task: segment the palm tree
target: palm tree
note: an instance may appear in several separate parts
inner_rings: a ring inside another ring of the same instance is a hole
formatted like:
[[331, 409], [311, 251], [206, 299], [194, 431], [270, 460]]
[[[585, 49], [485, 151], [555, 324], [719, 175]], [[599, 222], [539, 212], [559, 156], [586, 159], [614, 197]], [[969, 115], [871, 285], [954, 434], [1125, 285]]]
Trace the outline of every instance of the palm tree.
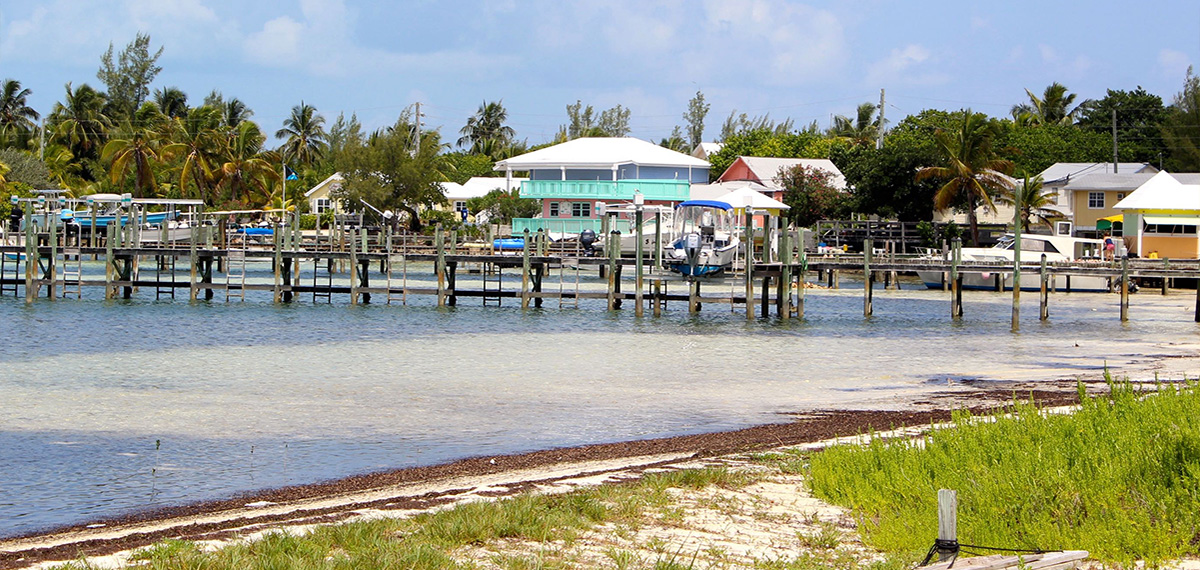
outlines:
[[221, 169], [224, 178], [223, 183], [229, 191], [229, 199], [235, 203], [245, 205], [269, 203], [271, 183], [280, 181], [280, 174], [275, 167], [280, 160], [277, 152], [262, 150], [265, 139], [256, 123], [249, 121], [242, 121], [236, 128], [227, 142]]
[[221, 110], [208, 106], [203, 106], [192, 110], [186, 117], [176, 119], [173, 123], [172, 143], [163, 148], [163, 155], [166, 160], [182, 159], [177, 167], [179, 174], [179, 189], [187, 195], [186, 189], [190, 183], [195, 187], [195, 195], [202, 200], [210, 200], [209, 192], [219, 172], [217, 168], [218, 154], [223, 140], [218, 130], [221, 120]]
[[156, 89], [153, 95], [153, 100], [164, 115], [172, 119], [186, 116], [188, 113], [187, 96], [183, 91], [173, 86], [164, 88]]
[[875, 115], [878, 106], [868, 102], [860, 104], [857, 108], [856, 118], [853, 122], [850, 118], [841, 115], [835, 116], [833, 120], [834, 124], [830, 130], [831, 135], [842, 138], [854, 145], [873, 144], [878, 136], [879, 122]]
[[998, 131], [998, 125], [981, 113], [974, 113], [968, 109], [963, 111], [961, 125], [954, 131], [936, 130], [934, 134], [937, 149], [945, 161], [945, 166], [930, 166], [919, 169], [916, 178], [920, 180], [932, 178], [947, 180], [934, 196], [934, 205], [937, 210], [945, 211], [959, 203], [965, 202], [973, 244], [979, 244], [977, 209], [982, 206], [989, 211], [996, 211], [991, 195], [1008, 186], [1008, 180], [1004, 175], [1012, 170], [1013, 166], [1010, 161], [997, 158], [992, 148], [992, 138]]
[[1018, 124], [1033, 126], [1044, 124], [1072, 125], [1080, 107], [1069, 108], [1076, 98], [1076, 94], [1066, 92], [1068, 88], [1059, 83], [1055, 82], [1046, 87], [1041, 98], [1037, 97], [1034, 93], [1026, 89], [1030, 102], [1016, 105], [1012, 108], [1012, 116]]
[[111, 140], [105, 145], [101, 155], [101, 160], [110, 161], [110, 180], [115, 186], [133, 170], [134, 193], [135, 197], [149, 197], [156, 184], [154, 166], [161, 161], [159, 149], [162, 134], [145, 125], [135, 124], [127, 121], [121, 125], [120, 131], [129, 134], [128, 138]]
[[275, 133], [275, 137], [287, 139], [280, 148], [283, 156], [293, 158], [305, 166], [310, 166], [324, 155], [328, 148], [327, 135], [323, 127], [324, 117], [318, 114], [313, 106], [305, 104], [302, 100], [300, 105], [293, 107], [290, 117], [284, 121], [284, 127]]
[[6, 79], [0, 86], [0, 146], [10, 146], [16, 143], [15, 137], [33, 132], [36, 128], [36, 122], [40, 116], [35, 110], [27, 105], [27, 98], [31, 93], [29, 89], [23, 89], [18, 81], [11, 79]]
[[1018, 198], [1020, 205], [1020, 216], [1022, 227], [1029, 228], [1033, 220], [1049, 225], [1062, 217], [1061, 213], [1049, 207], [1057, 204], [1057, 193], [1053, 190], [1043, 190], [1043, 178], [1039, 175], [1032, 178], [1025, 174], [1021, 183], [1001, 189], [996, 201], [1003, 204], [1016, 205]]
[[223, 103], [223, 125], [231, 129], [235, 128], [252, 117], [254, 113], [245, 103], [236, 98], [233, 98]]
[[469, 117], [465, 125], [460, 131], [461, 137], [456, 143], [461, 147], [466, 146], [470, 147], [470, 152], [476, 153], [484, 141], [493, 141], [501, 148], [511, 142], [515, 135], [514, 129], [503, 124], [507, 118], [507, 112], [501, 101], [497, 102], [485, 102], [481, 104], [475, 115]]
[[49, 120], [55, 125], [54, 137], [65, 145], [77, 159], [95, 158], [103, 145], [107, 131], [114, 123], [104, 112], [105, 96], [86, 83], [73, 90], [71, 83], [66, 83], [66, 96], [63, 102], [56, 103]]

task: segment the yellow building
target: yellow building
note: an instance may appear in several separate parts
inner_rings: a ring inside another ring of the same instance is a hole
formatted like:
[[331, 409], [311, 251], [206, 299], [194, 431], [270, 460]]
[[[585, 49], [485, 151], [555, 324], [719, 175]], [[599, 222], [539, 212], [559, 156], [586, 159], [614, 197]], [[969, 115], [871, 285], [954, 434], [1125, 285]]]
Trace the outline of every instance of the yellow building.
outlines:
[[1074, 224], [1076, 235], [1095, 237], [1099, 232], [1097, 222], [1102, 219], [1123, 213], [1115, 206], [1156, 175], [1150, 172], [1134, 173], [1102, 173], [1088, 174], [1074, 178], [1062, 186], [1061, 192], [1068, 196], [1068, 210], [1071, 214], [1071, 220]]
[[331, 197], [331, 192], [341, 188], [343, 178], [340, 173], [335, 173], [316, 185], [305, 193], [305, 199], [309, 204], [309, 212], [316, 214], [320, 214], [331, 210], [338, 214], [342, 213], [342, 209], [340, 201], [336, 200]]
[[1183, 174], [1173, 175], [1160, 171], [1111, 208], [1114, 212], [1123, 214], [1124, 229], [1123, 234], [1131, 244], [1131, 251], [1142, 257], [1176, 258], [1195, 259], [1200, 258], [1200, 174]]

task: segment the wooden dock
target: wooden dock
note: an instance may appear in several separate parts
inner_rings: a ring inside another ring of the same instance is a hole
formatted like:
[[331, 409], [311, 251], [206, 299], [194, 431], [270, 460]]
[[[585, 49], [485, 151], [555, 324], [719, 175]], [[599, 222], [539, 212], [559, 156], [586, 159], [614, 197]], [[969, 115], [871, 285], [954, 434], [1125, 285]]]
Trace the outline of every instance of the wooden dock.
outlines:
[[[868, 238], [864, 254], [810, 255], [786, 232], [778, 232], [776, 241], [751, 249], [749, 264], [743, 258], [723, 277], [691, 279], [665, 271], [661, 252], [640, 252], [632, 258], [620, 257], [615, 250], [588, 252], [579, 245], [551, 244], [543, 233], [526, 236], [524, 249], [509, 254], [492, 249], [491, 241], [469, 242], [453, 232], [436, 231], [434, 236], [404, 235], [346, 227], [314, 236], [280, 227], [264, 244], [233, 237], [212, 227], [192, 228], [190, 239], [176, 243], [165, 239], [146, 245], [133, 228], [109, 227], [105, 235], [68, 239], [51, 228], [48, 232], [6, 236], [0, 248], [0, 294], [22, 295], [29, 304], [40, 298], [81, 297], [85, 288], [103, 288], [105, 299], [127, 298], [153, 290], [156, 299], [176, 297], [176, 292], [186, 290], [190, 301], [211, 300], [223, 292], [226, 300], [244, 299], [247, 291], [271, 292], [276, 303], [293, 303], [299, 295], [311, 295], [314, 301], [332, 302], [335, 296], [347, 296], [350, 304], [369, 303], [377, 299], [407, 305], [410, 296], [433, 296], [438, 306], [456, 306], [460, 298], [480, 299], [484, 305], [503, 305], [505, 300], [519, 300], [521, 309], [542, 307], [548, 298], [577, 307], [580, 299], [603, 300], [610, 311], [632, 301], [638, 317], [648, 308], [658, 317], [668, 302], [685, 302], [692, 313], [707, 304], [728, 305], [733, 312], [741, 305], [748, 320], [773, 314], [782, 319], [804, 317], [806, 289], [815, 279], [837, 289], [841, 273], [862, 275], [864, 317], [873, 315], [873, 295], [878, 283], [893, 288], [899, 275], [922, 271], [943, 272], [952, 319], [963, 316], [961, 279], [964, 273], [992, 273], [1002, 291], [1003, 275], [1014, 272], [1014, 264], [966, 262], [952, 251], [940, 256], [875, 254]], [[1101, 276], [1121, 293], [1121, 320], [1127, 320], [1130, 279], [1158, 279], [1165, 294], [1172, 279], [1196, 280], [1200, 273], [1200, 261], [1132, 259], [1051, 263], [1040, 259], [1022, 261], [1018, 271], [1040, 281], [1040, 318], [1046, 320], [1055, 276]], [[246, 263], [269, 262], [273, 279], [246, 280]], [[581, 286], [578, 274], [593, 269], [604, 282], [603, 289]], [[84, 272], [82, 259], [103, 260], [104, 278]], [[472, 268], [482, 277], [477, 288], [462, 284], [459, 279]], [[518, 275], [521, 285], [505, 287], [503, 273]], [[1019, 290], [1014, 290], [1014, 329], [1018, 324]], [[576, 277], [568, 287], [564, 275], [568, 267]], [[424, 279], [410, 279], [410, 270], [423, 272]], [[556, 284], [547, 281], [555, 268], [560, 276]]]

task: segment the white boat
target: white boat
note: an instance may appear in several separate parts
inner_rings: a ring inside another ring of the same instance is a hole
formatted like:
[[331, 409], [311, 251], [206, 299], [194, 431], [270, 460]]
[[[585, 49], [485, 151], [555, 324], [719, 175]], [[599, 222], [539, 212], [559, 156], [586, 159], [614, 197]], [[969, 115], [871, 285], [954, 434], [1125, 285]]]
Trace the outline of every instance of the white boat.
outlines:
[[[672, 242], [674, 237], [673, 230], [673, 216], [674, 210], [668, 206], [645, 206], [643, 211], [642, 238], [644, 256], [652, 256], [654, 251], [656, 238], [655, 216], [658, 212], [661, 225], [661, 244], [665, 250]], [[637, 243], [636, 228], [633, 221], [635, 211], [633, 206], [608, 206], [608, 212], [618, 212], [629, 215], [629, 230], [622, 233], [620, 237], [621, 255], [632, 255], [636, 253]], [[605, 236], [598, 236], [596, 243], [596, 248], [604, 248]]]
[[675, 239], [668, 250], [667, 262], [672, 270], [688, 276], [703, 276], [719, 274], [731, 266], [741, 243], [734, 229], [733, 207], [725, 202], [710, 200], [693, 200], [680, 203], [674, 213], [673, 235]]
[[[1021, 234], [1022, 265], [1038, 264], [1045, 253], [1047, 262], [1056, 263], [1084, 260], [1103, 260], [1104, 240], [1073, 237], [1069, 235], [1070, 225], [1065, 225], [1067, 235]], [[995, 246], [988, 248], [962, 248], [962, 261], [1007, 264], [1011, 265], [1014, 258], [1015, 236], [1006, 233]], [[1108, 276], [1077, 276], [1051, 275], [1049, 285], [1058, 290], [1106, 292], [1110, 290]], [[974, 272], [961, 270], [963, 290], [996, 290], [998, 278], [1005, 290], [1012, 290], [1012, 272]], [[928, 288], [942, 289], [944, 273], [940, 271], [917, 271], [918, 275]], [[1024, 272], [1021, 290], [1040, 290], [1040, 282], [1037, 273]]]

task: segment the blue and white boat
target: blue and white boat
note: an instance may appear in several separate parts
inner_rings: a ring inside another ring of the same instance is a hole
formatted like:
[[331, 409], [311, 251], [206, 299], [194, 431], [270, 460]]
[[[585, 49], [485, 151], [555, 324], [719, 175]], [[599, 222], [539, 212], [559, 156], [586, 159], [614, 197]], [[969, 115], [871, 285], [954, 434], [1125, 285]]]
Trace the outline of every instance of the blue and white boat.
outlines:
[[692, 200], [680, 203], [675, 210], [673, 235], [676, 239], [669, 248], [667, 261], [671, 270], [690, 276], [706, 276], [719, 274], [729, 268], [733, 262], [740, 244], [734, 225], [733, 207], [729, 203], [711, 200]]

